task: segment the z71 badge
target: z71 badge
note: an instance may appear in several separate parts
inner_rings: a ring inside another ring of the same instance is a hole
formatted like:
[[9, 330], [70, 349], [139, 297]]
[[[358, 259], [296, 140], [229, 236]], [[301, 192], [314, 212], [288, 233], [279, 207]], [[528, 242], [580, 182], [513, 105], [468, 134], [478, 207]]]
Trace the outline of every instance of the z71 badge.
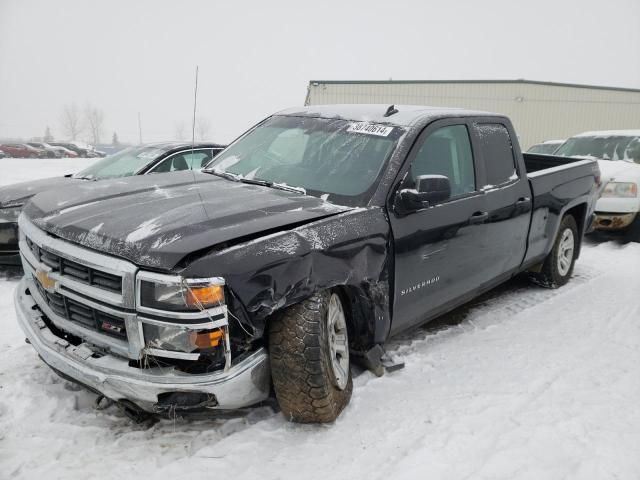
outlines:
[[422, 282], [401, 290], [401, 297], [407, 294], [412, 293], [422, 288], [425, 288], [436, 283], [440, 280], [440, 276], [436, 276], [429, 279], [423, 280]]

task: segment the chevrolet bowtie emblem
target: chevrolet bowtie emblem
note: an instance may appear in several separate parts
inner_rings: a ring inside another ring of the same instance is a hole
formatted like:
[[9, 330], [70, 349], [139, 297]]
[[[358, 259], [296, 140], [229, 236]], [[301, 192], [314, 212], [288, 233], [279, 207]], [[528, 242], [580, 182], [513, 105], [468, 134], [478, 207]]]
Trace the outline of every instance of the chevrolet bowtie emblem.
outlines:
[[57, 282], [49, 276], [48, 272], [37, 268], [35, 276], [37, 280], [44, 289], [50, 292], [54, 292]]

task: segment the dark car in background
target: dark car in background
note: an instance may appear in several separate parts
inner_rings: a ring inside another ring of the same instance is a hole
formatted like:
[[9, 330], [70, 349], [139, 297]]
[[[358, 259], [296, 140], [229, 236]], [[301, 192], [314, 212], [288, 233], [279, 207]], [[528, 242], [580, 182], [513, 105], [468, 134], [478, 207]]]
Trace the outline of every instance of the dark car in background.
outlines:
[[169, 142], [135, 146], [123, 150], [113, 155], [97, 161], [85, 169], [75, 174], [24, 182], [0, 188], [0, 264], [11, 265], [19, 265], [18, 229], [17, 220], [23, 206], [30, 198], [41, 192], [73, 184], [79, 181], [93, 181], [138, 175], [169, 172], [192, 169], [200, 169], [224, 149], [224, 145], [212, 143], [197, 143], [193, 145], [181, 142]]
[[19, 158], [47, 158], [48, 152], [45, 150], [31, 146], [27, 144], [17, 143], [5, 143], [0, 145], [0, 150], [4, 152], [8, 157]]

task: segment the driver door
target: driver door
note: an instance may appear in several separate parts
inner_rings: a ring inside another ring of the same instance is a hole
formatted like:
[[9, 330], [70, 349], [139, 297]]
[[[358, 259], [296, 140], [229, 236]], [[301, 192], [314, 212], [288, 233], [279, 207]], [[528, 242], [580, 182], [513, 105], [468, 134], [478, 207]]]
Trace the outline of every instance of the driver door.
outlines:
[[401, 216], [394, 210], [390, 215], [395, 251], [395, 271], [392, 334], [418, 324], [446, 310], [482, 284], [487, 217], [484, 196], [478, 186], [484, 184], [483, 173], [475, 159], [470, 133], [471, 123], [464, 119], [452, 119], [433, 123], [423, 131], [409, 155], [405, 179], [399, 189], [415, 188], [415, 178], [420, 175], [445, 175], [451, 184], [451, 196], [446, 200]]

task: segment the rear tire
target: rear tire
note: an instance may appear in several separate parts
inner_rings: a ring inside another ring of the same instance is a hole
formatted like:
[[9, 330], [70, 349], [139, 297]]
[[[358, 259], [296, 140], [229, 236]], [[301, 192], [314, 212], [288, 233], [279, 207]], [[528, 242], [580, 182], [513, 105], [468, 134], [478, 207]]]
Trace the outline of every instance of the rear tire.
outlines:
[[286, 418], [292, 421], [303, 423], [322, 423], [334, 421], [349, 402], [353, 388], [350, 366], [347, 328], [342, 301], [337, 293], [327, 291], [316, 294], [309, 299], [288, 308], [273, 318], [269, 326], [269, 346], [271, 370], [275, 394], [282, 411]]
[[540, 272], [532, 274], [533, 280], [540, 285], [549, 288], [557, 288], [566, 284], [572, 275], [580, 241], [576, 222], [573, 216], [567, 215], [562, 219], [558, 233], [551, 252], [549, 254], [545, 260]]

